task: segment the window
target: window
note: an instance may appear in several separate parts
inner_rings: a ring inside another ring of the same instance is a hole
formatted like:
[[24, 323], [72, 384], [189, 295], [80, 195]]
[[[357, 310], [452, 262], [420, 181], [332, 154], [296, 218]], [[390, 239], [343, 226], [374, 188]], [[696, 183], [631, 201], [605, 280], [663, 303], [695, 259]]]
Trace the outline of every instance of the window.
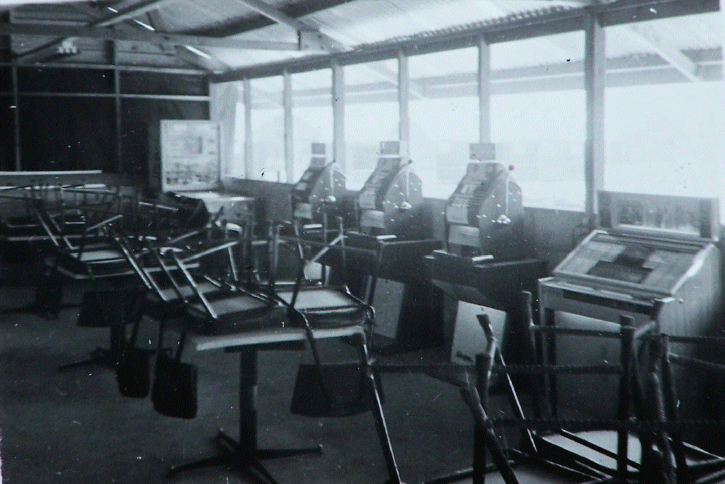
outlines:
[[479, 141], [477, 84], [478, 48], [468, 48], [414, 56], [409, 57], [410, 87], [410, 152], [414, 170], [421, 178], [424, 196], [445, 199], [449, 197], [464, 174], [469, 160], [469, 145]]
[[332, 144], [333, 138], [333, 119], [331, 101], [332, 77], [330, 68], [292, 75], [293, 103], [293, 132], [294, 154], [294, 168], [293, 179], [298, 179], [304, 172], [308, 166], [311, 158], [311, 143], [324, 143], [326, 147], [326, 154], [329, 161], [333, 160]]
[[[725, 103], [725, 85], [722, 81], [722, 65], [708, 61], [719, 56], [721, 31], [720, 12], [657, 20], [608, 28], [606, 33], [611, 69], [605, 101], [606, 156], [604, 186], [608, 190], [642, 193], [720, 198], [722, 206], [725, 201], [725, 172], [721, 155], [725, 152], [725, 112], [721, 108]], [[668, 48], [680, 51], [685, 58], [679, 65], [665, 62], [656, 52], [657, 44], [651, 39], [659, 33], [669, 42]], [[627, 65], [638, 65], [637, 71], [626, 72]], [[694, 40], [683, 32], [697, 32], [698, 38]]]
[[584, 163], [584, 151], [586, 136], [586, 97], [583, 81], [584, 33], [579, 31], [491, 45], [492, 92], [491, 109], [492, 141], [497, 144], [497, 160], [514, 167], [513, 177], [521, 185], [524, 206], [564, 209], [583, 211], [585, 198]]
[[397, 59], [378, 62], [347, 66], [345, 68], [345, 126], [346, 160], [344, 169], [346, 174], [347, 189], [360, 190], [377, 164], [380, 141], [393, 141], [399, 139], [399, 110], [397, 100]]
[[252, 104], [251, 120], [252, 124], [252, 165], [249, 171], [251, 179], [279, 182], [286, 180], [286, 175], [284, 145], [284, 111], [282, 102], [283, 80], [281, 76], [268, 78], [254, 79], [250, 81]]

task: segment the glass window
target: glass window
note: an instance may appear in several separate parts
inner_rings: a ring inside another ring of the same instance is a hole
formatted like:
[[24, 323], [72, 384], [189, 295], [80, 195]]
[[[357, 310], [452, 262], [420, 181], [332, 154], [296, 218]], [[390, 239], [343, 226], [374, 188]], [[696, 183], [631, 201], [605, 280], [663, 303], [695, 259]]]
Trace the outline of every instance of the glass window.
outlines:
[[424, 196], [443, 199], [448, 198], [465, 172], [469, 159], [469, 144], [479, 141], [478, 114], [478, 103], [476, 77], [478, 62], [478, 48], [467, 48], [409, 57], [410, 87], [410, 152], [415, 172], [421, 177]]
[[245, 107], [243, 97], [243, 87], [241, 82], [237, 83], [238, 93], [235, 108], [235, 114], [232, 153], [232, 159], [228, 161], [225, 176], [244, 178], [245, 174], [244, 158], [245, 136]]
[[308, 166], [311, 158], [311, 143], [325, 143], [327, 159], [332, 160], [333, 123], [331, 99], [332, 78], [331, 69], [324, 69], [292, 75], [293, 103], [293, 125], [294, 167], [293, 180], [297, 180], [304, 172]]
[[283, 80], [281, 75], [269, 78], [254, 79], [250, 81], [252, 104], [251, 122], [252, 126], [252, 165], [249, 171], [251, 179], [278, 182], [286, 181], [286, 175], [284, 145], [284, 133]]
[[[722, 155], [725, 151], [725, 110], [718, 108], [725, 105], [725, 85], [722, 81], [722, 65], [710, 61], [719, 57], [721, 37], [720, 12], [665, 19], [608, 28], [606, 32], [608, 57], [614, 69], [610, 69], [605, 101], [606, 158], [604, 180], [605, 190], [685, 196], [717, 197], [725, 203], [725, 171], [722, 166]], [[654, 38], [667, 39], [667, 48], [679, 50], [683, 56], [678, 63], [666, 63], [658, 54]]]
[[525, 206], [583, 211], [585, 198], [584, 151], [586, 136], [586, 98], [583, 82], [584, 33], [580, 31], [491, 45], [492, 90], [491, 109], [491, 140], [497, 144], [497, 160], [514, 167], [513, 177], [521, 186]]
[[399, 115], [397, 87], [397, 59], [378, 62], [345, 66], [345, 129], [346, 155], [345, 168], [347, 189], [360, 190], [377, 164], [380, 141], [393, 141], [399, 139]]

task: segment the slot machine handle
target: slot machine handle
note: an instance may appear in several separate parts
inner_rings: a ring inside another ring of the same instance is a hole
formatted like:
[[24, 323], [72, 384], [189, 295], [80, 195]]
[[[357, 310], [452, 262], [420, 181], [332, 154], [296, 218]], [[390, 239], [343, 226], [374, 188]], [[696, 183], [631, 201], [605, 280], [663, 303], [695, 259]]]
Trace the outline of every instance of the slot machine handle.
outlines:
[[509, 225], [513, 222], [512, 221], [507, 215], [503, 214], [501, 214], [498, 218], [493, 221], [494, 225], [498, 227], [504, 227]]
[[412, 164], [412, 160], [409, 159], [405, 168], [405, 184], [404, 201], [400, 205], [399, 209], [402, 211], [409, 211], [413, 206], [408, 202], [409, 195], [410, 173], [410, 167]]

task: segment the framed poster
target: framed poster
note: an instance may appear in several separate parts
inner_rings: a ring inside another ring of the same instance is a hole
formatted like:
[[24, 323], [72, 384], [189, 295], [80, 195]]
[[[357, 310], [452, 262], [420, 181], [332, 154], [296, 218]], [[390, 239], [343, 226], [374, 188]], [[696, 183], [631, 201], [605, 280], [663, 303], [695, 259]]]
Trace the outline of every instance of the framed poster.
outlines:
[[221, 159], [220, 160], [221, 132], [219, 123], [199, 120], [160, 120], [160, 179], [162, 192], [175, 191], [210, 190], [219, 188]]

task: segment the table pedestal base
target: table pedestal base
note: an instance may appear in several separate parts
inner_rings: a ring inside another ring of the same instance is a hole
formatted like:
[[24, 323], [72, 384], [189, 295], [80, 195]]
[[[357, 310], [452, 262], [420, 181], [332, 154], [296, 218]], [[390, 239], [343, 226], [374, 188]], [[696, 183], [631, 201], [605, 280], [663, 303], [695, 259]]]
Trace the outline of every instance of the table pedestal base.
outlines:
[[250, 474], [262, 483], [273, 484], [278, 483], [264, 467], [260, 462], [263, 460], [309, 454], [322, 454], [322, 445], [314, 447], [295, 449], [247, 449], [238, 442], [220, 430], [216, 440], [220, 454], [216, 456], [170, 468], [167, 474], [169, 478], [186, 471], [216, 466], [224, 466]]

